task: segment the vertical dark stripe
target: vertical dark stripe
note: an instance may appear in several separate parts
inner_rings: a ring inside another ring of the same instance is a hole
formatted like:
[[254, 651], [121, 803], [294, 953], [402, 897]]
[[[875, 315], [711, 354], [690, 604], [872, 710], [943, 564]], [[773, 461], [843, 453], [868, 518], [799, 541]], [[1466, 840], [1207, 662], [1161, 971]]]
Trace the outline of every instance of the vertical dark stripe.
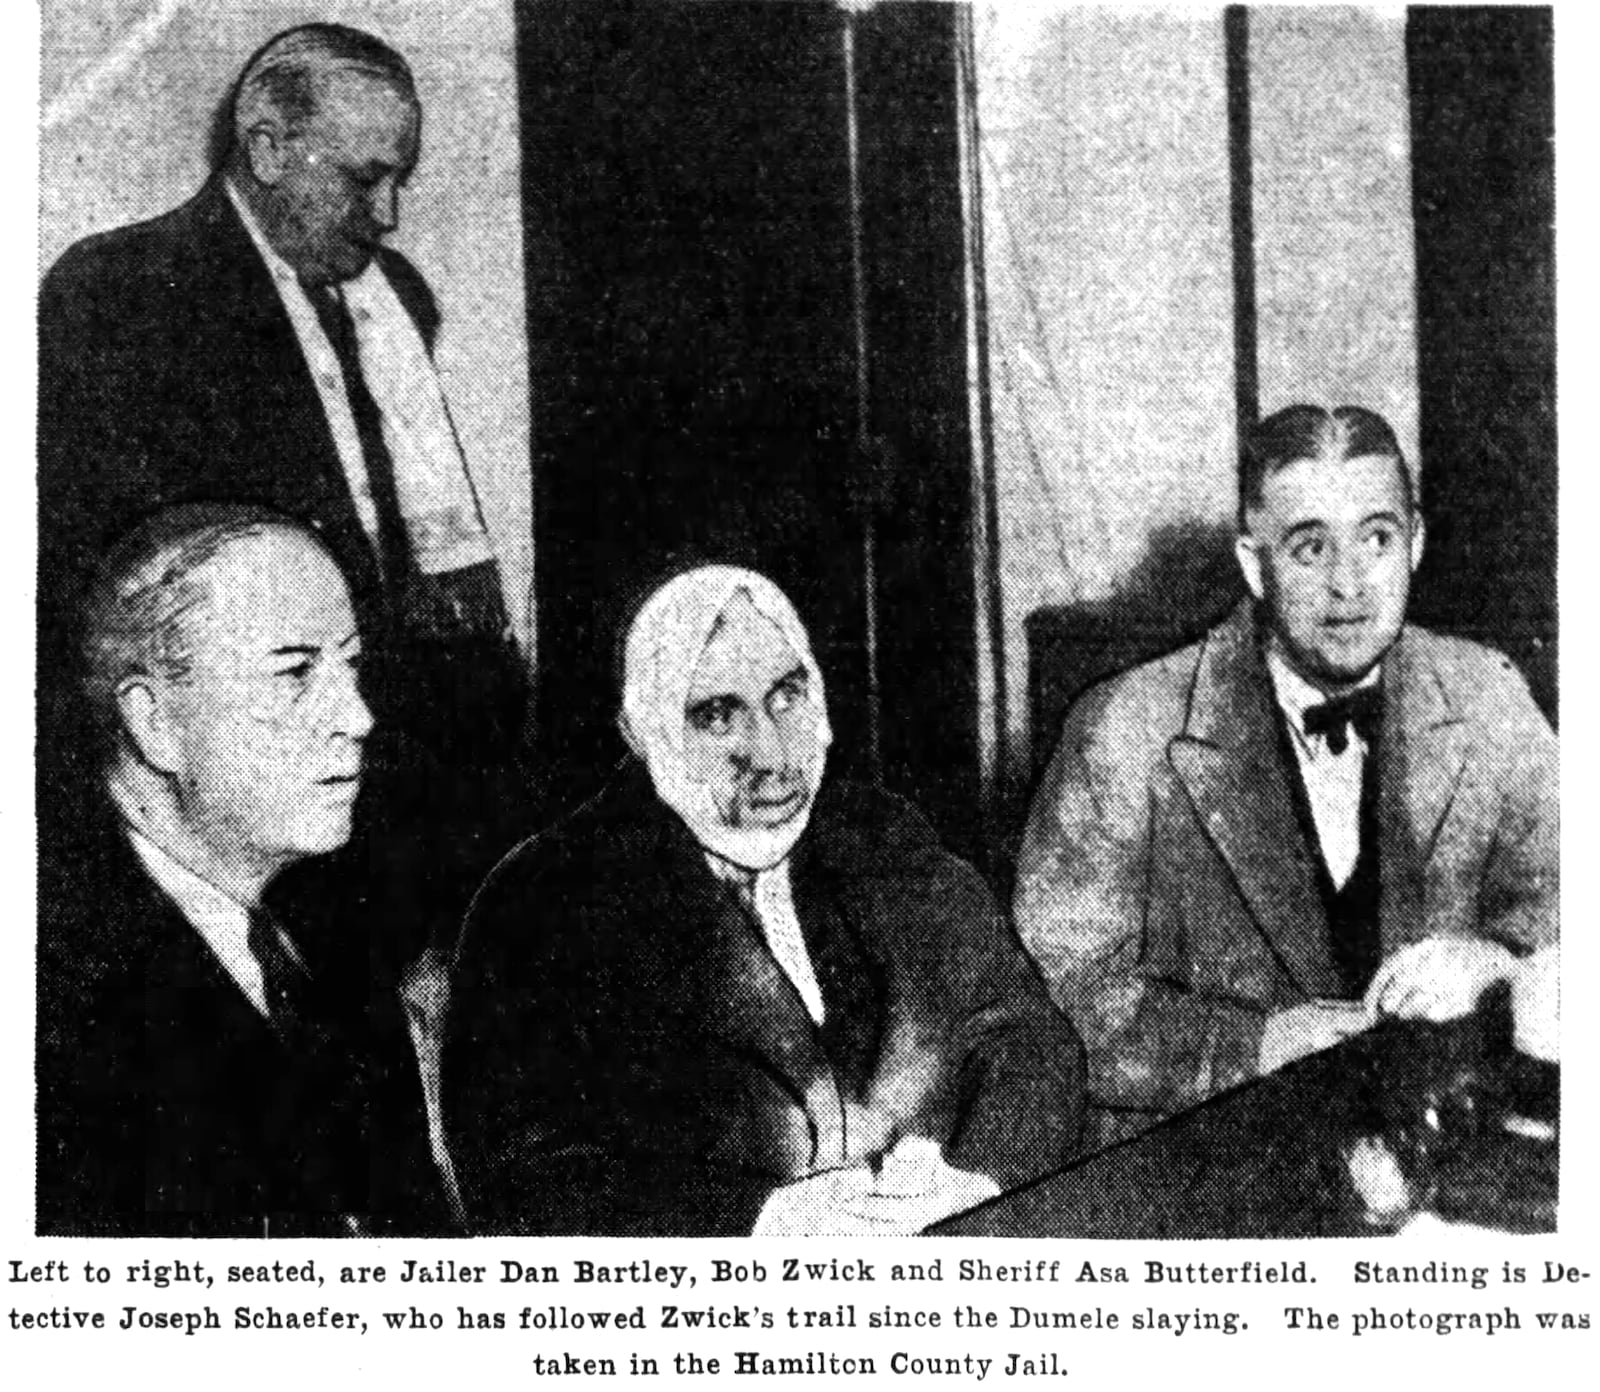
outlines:
[[966, 232], [973, 287], [971, 331], [977, 343], [979, 439], [975, 442], [986, 543], [980, 558], [987, 631], [981, 635], [991, 654], [994, 707], [994, 763], [983, 785], [985, 849], [992, 858], [1002, 845], [1001, 813], [1006, 803], [1002, 793], [1017, 781], [1011, 768], [1004, 619], [1004, 596], [1000, 565], [1000, 520], [995, 462], [988, 336], [989, 331], [986, 289], [986, 262], [975, 39], [971, 8], [963, 5], [958, 18], [958, 79], [964, 87], [960, 115], [966, 126], [967, 180], [971, 217]]
[[1251, 148], [1251, 122], [1248, 6], [1234, 3], [1225, 9], [1224, 28], [1228, 116], [1231, 219], [1234, 291], [1234, 325], [1237, 425], [1241, 440], [1260, 416], [1257, 346], [1257, 318]]
[[1429, 546], [1409, 606], [1418, 622], [1488, 643], [1517, 662], [1546, 714], [1555, 719], [1557, 703], [1558, 468], [1555, 201], [1554, 20], [1551, 8], [1418, 5], [1408, 9], [1406, 44], [1416, 262], [1419, 440]]

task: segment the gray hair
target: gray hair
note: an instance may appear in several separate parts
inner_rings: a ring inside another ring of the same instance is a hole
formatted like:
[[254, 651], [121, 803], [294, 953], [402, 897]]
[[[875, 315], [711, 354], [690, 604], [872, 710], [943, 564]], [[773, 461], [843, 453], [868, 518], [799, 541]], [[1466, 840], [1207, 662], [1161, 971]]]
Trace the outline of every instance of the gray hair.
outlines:
[[272, 38], [249, 59], [235, 87], [231, 107], [231, 135], [234, 148], [243, 148], [250, 132], [268, 112], [277, 114], [293, 131], [316, 113], [321, 83], [336, 72], [356, 73], [391, 83], [415, 100], [415, 80], [403, 56], [380, 39], [361, 31], [337, 24], [315, 23], [288, 30]]
[[188, 679], [192, 670], [192, 639], [188, 616], [209, 597], [210, 587], [203, 569], [232, 543], [273, 530], [304, 536], [325, 552], [326, 548], [306, 524], [265, 505], [233, 503], [197, 503], [172, 506], [153, 514], [118, 541], [104, 557], [84, 599], [80, 626], [80, 682], [88, 713], [100, 742], [101, 758], [109, 758], [119, 745], [122, 727], [117, 693], [130, 678], [148, 677], [178, 684]]

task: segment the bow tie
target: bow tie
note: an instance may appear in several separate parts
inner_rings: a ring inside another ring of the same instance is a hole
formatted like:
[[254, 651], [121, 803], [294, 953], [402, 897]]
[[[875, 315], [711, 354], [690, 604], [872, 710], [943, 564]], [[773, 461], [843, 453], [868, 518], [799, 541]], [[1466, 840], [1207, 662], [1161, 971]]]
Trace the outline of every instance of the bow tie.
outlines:
[[1369, 748], [1375, 744], [1381, 722], [1382, 702], [1380, 689], [1374, 685], [1306, 708], [1303, 714], [1304, 729], [1308, 737], [1325, 736], [1329, 751], [1337, 757], [1347, 749], [1350, 730], [1354, 730]]

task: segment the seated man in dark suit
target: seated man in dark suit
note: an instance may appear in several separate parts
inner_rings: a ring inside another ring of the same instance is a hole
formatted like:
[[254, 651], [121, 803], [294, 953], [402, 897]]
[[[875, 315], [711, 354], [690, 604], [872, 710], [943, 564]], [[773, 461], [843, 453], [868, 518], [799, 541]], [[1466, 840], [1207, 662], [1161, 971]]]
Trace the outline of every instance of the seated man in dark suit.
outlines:
[[1252, 598], [1201, 641], [1095, 688], [1074, 705], [1033, 808], [1019, 859], [1015, 906], [1018, 929], [1053, 993], [1085, 1035], [1096, 1140], [1115, 1139], [1243, 1080], [1365, 1030], [1380, 1014], [1443, 1021], [1469, 1013], [1481, 992], [1558, 934], [1558, 754], [1556, 739], [1510, 662], [1494, 651], [1405, 625], [1410, 578], [1422, 555], [1423, 527], [1409, 470], [1388, 423], [1365, 409], [1294, 406], [1260, 423], [1242, 449], [1240, 563]]
[[720, 565], [683, 573], [648, 597], [627, 631], [621, 726], [638, 762], [555, 832], [514, 849], [485, 885], [468, 922], [445, 1070], [446, 1108], [470, 1213], [486, 1231], [700, 1234], [911, 1231], [1064, 1162], [1075, 1150], [1080, 1122], [1082, 1050], [1068, 1022], [1056, 1013], [978, 875], [943, 849], [915, 810], [889, 793], [822, 777], [830, 734], [821, 674], [790, 602], [761, 575]]
[[41, 842], [37, 1052], [39, 1231], [47, 1233], [333, 1234], [424, 1226], [435, 1209], [420, 1086], [396, 998], [370, 988], [360, 923], [336, 922], [324, 937], [268, 908], [267, 889], [286, 866], [339, 849], [349, 837], [371, 717], [356, 683], [361, 641], [345, 583], [329, 552], [308, 528], [264, 507], [202, 503], [159, 512], [111, 551], [87, 600], [83, 681], [103, 739], [99, 816], [69, 839], [58, 831]]

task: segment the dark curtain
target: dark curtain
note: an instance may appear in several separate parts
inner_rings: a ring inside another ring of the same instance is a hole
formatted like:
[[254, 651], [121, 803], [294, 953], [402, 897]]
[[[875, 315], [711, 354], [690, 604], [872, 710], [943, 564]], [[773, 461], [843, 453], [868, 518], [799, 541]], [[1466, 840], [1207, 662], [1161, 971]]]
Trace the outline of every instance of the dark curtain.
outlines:
[[1509, 653], [1524, 671], [1541, 706], [1554, 719], [1557, 701], [1557, 486], [1552, 17], [1550, 9], [1416, 7], [1407, 16], [1417, 266], [1423, 500], [1431, 533], [1412, 608], [1418, 621], [1483, 640]]
[[806, 622], [828, 681], [838, 768], [866, 775], [867, 665], [861, 506], [876, 499], [885, 781], [923, 803], [957, 843], [976, 821], [973, 609], [960, 213], [955, 112], [955, 9], [912, 4], [883, 6], [856, 21], [871, 424], [881, 448], [858, 450], [848, 154], [841, 11], [832, 3], [623, 3], [611, 0], [520, 0], [518, 32], [534, 411], [541, 743], [558, 786], [578, 790], [620, 757], [611, 630], [628, 597], [680, 557], [724, 557], [763, 569], [790, 593]]

